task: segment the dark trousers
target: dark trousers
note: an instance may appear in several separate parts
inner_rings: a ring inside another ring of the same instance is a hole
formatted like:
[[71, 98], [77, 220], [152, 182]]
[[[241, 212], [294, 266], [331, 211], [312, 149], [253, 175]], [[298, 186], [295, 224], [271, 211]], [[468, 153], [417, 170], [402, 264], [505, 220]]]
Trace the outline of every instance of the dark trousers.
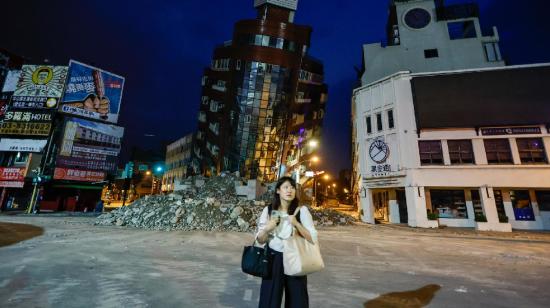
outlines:
[[272, 274], [269, 279], [263, 278], [261, 286], [260, 295], [259, 308], [280, 308], [281, 306], [283, 291], [285, 295], [285, 308], [309, 308], [309, 301], [307, 287], [307, 276], [288, 276], [284, 274], [283, 261], [283, 253], [269, 249], [269, 251], [272, 255]]

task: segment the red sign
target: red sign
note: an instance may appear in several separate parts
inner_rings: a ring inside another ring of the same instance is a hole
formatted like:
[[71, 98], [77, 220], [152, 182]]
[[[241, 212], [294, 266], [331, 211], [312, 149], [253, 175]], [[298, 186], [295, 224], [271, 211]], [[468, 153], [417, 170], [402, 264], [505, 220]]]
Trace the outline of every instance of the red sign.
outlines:
[[56, 168], [54, 174], [54, 179], [63, 180], [68, 180], [88, 182], [96, 182], [103, 181], [106, 175], [104, 172], [85, 170], [72, 169], [68, 168]]
[[10, 167], [6, 168], [0, 168], [0, 181], [20, 181], [18, 182], [24, 181], [25, 176], [26, 168]]

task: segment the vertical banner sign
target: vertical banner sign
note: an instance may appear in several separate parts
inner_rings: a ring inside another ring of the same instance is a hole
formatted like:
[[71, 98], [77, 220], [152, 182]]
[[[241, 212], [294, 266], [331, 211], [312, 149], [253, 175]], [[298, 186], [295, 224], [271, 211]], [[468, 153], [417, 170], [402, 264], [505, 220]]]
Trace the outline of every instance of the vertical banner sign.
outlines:
[[118, 76], [94, 67], [71, 60], [69, 66], [68, 80], [60, 110], [62, 112], [110, 122], [117, 123], [119, 115], [125, 77]]
[[50, 66], [28, 65], [24, 65], [18, 82], [11, 101], [11, 106], [15, 108], [32, 108], [57, 109], [59, 101], [63, 93], [63, 89], [66, 81], [68, 68], [63, 66]]
[[[117, 158], [120, 152], [122, 138], [124, 130], [122, 127], [74, 118], [70, 118], [66, 121], [63, 139], [56, 162], [56, 167], [70, 169], [89, 171], [93, 171], [112, 172], [116, 171], [116, 166]], [[97, 174], [93, 178], [97, 178]]]

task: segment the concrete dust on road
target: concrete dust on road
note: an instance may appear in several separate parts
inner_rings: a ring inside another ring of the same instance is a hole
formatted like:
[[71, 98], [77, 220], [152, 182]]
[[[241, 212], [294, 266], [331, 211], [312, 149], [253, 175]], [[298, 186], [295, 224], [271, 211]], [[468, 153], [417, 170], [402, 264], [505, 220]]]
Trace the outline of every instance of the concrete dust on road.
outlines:
[[0, 247], [11, 245], [22, 241], [30, 239], [34, 237], [43, 235], [44, 231], [43, 228], [31, 225], [12, 223], [0, 223]]

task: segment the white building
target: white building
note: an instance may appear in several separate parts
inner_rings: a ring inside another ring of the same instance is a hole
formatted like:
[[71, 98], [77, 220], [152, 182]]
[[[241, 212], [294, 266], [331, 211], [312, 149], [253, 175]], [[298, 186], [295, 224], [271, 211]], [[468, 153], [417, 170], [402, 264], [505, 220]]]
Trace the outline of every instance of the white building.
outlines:
[[392, 0], [387, 27], [387, 47], [380, 43], [363, 45], [364, 66], [365, 71], [361, 79], [363, 86], [400, 71], [423, 72], [504, 66], [499, 47], [499, 36], [495, 26], [487, 31], [482, 30], [479, 20], [479, 10], [476, 4], [471, 3], [447, 6], [440, 0]]
[[176, 186], [180, 184], [183, 179], [190, 175], [189, 172], [196, 172], [191, 165], [191, 156], [195, 134], [191, 133], [175, 141], [167, 146], [166, 155], [166, 171], [163, 176], [162, 183], [162, 192], [171, 192], [175, 190]]
[[[399, 72], [355, 90], [352, 103], [353, 121], [353, 151], [354, 185], [363, 221], [373, 223], [378, 220], [394, 223], [406, 223], [410, 226], [434, 228], [443, 225], [455, 227], [474, 227], [480, 230], [509, 231], [513, 229], [550, 230], [550, 64], [533, 65], [426, 73]], [[485, 218], [487, 222], [476, 221]]]

